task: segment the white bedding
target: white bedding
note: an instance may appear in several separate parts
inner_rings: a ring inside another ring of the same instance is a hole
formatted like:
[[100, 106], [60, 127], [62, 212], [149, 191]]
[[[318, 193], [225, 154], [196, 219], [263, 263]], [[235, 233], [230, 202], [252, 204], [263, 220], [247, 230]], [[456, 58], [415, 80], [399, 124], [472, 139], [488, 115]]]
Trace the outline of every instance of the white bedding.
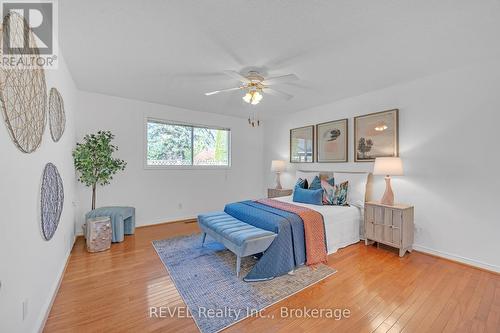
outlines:
[[324, 219], [326, 234], [328, 255], [334, 253], [340, 248], [359, 242], [360, 238], [360, 222], [362, 217], [360, 208], [353, 206], [336, 206], [326, 205], [322, 206], [293, 202], [292, 196], [274, 198], [273, 199], [290, 203], [312, 209], [322, 214]]

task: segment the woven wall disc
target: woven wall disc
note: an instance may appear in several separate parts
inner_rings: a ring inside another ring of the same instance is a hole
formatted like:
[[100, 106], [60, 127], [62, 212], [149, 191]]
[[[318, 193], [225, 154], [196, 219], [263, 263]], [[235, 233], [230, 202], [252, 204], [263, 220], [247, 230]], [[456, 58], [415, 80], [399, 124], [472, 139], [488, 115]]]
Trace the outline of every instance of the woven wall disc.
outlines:
[[49, 96], [49, 124], [52, 140], [57, 143], [64, 133], [66, 120], [65, 115], [63, 98], [62, 97], [56, 88], [51, 88]]
[[[5, 123], [11, 137], [16, 146], [22, 151], [26, 153], [30, 153], [36, 150], [40, 146], [46, 122], [46, 102], [47, 98], [45, 76], [44, 71], [42, 67], [26, 67], [21, 64], [16, 66], [1, 66], [0, 71], [0, 102]], [[5, 34], [10, 36], [17, 40], [22, 41], [24, 33], [29, 36], [31, 46], [36, 46], [32, 32], [24, 23], [24, 19], [18, 14], [14, 12], [11, 12], [5, 16], [2, 28]], [[12, 55], [16, 54], [20, 51], [13, 50]]]
[[64, 191], [62, 179], [55, 165], [51, 163], [47, 163], [44, 169], [43, 173], [41, 191], [41, 223], [43, 236], [46, 240], [50, 240], [53, 236], [58, 226], [64, 203]]

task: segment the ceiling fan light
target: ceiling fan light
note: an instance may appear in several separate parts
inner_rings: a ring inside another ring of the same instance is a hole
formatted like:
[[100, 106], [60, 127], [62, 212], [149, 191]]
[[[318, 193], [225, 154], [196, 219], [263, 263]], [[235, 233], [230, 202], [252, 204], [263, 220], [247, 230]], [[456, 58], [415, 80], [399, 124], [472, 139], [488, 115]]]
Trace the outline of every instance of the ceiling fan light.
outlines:
[[250, 103], [252, 100], [252, 93], [251, 95], [248, 91], [242, 98], [246, 103]]

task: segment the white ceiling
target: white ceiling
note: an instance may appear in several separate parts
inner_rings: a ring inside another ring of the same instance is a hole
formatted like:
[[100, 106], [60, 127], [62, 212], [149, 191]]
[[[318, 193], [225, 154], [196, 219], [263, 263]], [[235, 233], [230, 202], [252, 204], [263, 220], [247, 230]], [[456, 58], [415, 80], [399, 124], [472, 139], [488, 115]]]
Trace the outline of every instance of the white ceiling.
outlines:
[[[360, 94], [467, 64], [500, 56], [500, 2], [496, 0], [378, 0], [310, 1], [247, 0], [179, 1], [151, 0], [146, 1], [110, 0], [65, 0], [59, 2], [61, 48], [78, 87], [83, 90], [177, 106], [190, 109], [246, 117], [255, 110], [261, 117], [279, 116]], [[288, 102], [267, 94], [259, 105], [252, 106], [242, 102], [242, 92], [205, 96], [204, 92], [237, 86], [237, 81], [220, 72], [229, 69], [241, 71], [255, 66], [270, 76], [294, 73], [301, 77], [300, 81], [275, 87], [296, 96]]]

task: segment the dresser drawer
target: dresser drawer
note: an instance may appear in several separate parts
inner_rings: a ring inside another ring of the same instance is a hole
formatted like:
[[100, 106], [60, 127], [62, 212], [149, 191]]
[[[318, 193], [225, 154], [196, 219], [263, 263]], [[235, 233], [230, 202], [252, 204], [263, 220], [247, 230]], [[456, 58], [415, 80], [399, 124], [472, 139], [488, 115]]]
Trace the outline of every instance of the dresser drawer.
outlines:
[[401, 242], [401, 211], [391, 209], [387, 208], [384, 208], [384, 221], [383, 228], [384, 228], [382, 237], [380, 240], [387, 244], [392, 244], [396, 246], [399, 246]]
[[376, 240], [381, 241], [384, 239], [384, 232], [385, 226], [384, 228], [385, 221], [384, 223], [385, 217], [385, 211], [383, 207], [374, 207], [374, 235]]
[[365, 208], [365, 237], [370, 239], [374, 239], [375, 238], [375, 234], [374, 213], [374, 207], [372, 206], [368, 206], [368, 204]]
[[398, 205], [390, 206], [372, 202], [365, 203], [365, 214], [364, 218], [365, 236], [365, 243], [368, 245], [372, 241], [392, 246], [400, 249], [400, 256], [403, 256], [406, 251], [411, 251], [413, 242], [413, 231], [414, 227], [413, 220], [413, 214], [414, 210], [412, 206], [404, 205]]
[[391, 245], [398, 246], [401, 244], [401, 237], [402, 215], [402, 211], [385, 207], [368, 205], [365, 209], [365, 236], [370, 239]]

